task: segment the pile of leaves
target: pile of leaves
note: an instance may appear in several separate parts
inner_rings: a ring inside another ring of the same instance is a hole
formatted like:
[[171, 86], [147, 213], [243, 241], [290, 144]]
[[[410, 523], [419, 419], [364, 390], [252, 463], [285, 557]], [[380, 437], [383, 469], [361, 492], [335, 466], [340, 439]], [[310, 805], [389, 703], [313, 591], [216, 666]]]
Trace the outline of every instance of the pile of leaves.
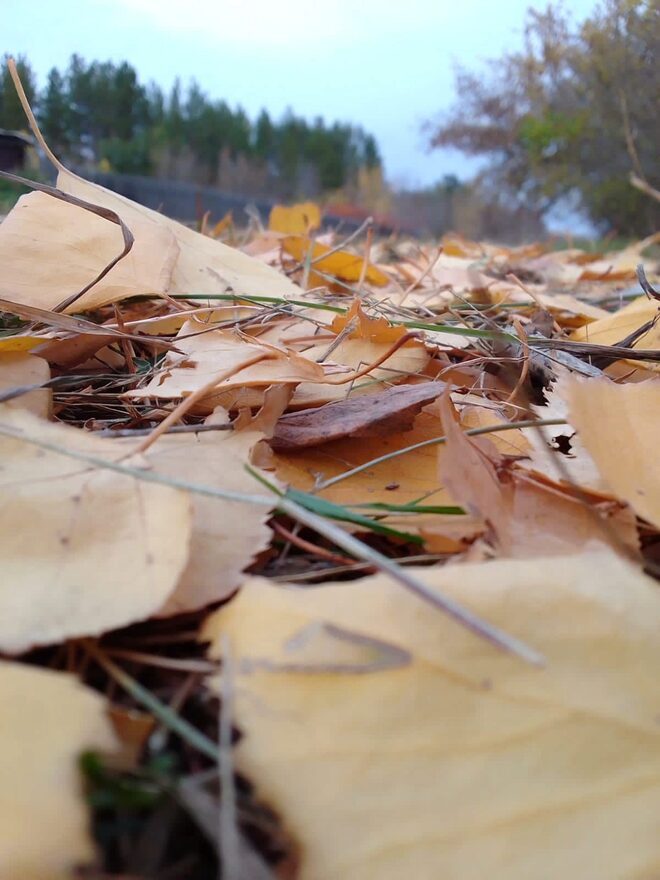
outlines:
[[660, 686], [658, 682], [660, 471], [656, 459], [660, 394], [656, 238], [606, 255], [534, 245], [513, 249], [446, 236], [438, 246], [394, 238], [375, 242], [368, 225], [347, 239], [324, 233], [314, 204], [273, 210], [268, 229], [234, 230], [229, 219], [197, 232], [69, 173], [52, 155], [58, 183], [23, 196], [0, 226], [0, 505], [3, 576], [0, 591], [0, 694], [4, 707], [0, 738], [0, 874], [3, 878], [208, 877], [243, 878], [525, 878], [552, 875], [598, 879], [655, 876], [660, 869]]

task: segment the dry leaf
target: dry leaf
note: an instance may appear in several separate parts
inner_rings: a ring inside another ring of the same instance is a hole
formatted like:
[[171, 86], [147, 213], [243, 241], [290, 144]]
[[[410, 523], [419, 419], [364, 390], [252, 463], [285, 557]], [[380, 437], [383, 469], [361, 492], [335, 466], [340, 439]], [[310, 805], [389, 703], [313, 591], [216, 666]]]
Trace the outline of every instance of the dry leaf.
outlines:
[[[645, 297], [640, 297], [614, 313], [574, 331], [570, 338], [575, 341], [586, 342], [602, 345], [617, 345], [629, 335], [649, 321], [657, 317], [659, 312], [658, 303], [650, 300]], [[660, 350], [660, 320], [634, 342], [633, 348], [645, 350]], [[643, 365], [648, 371], [660, 371], [660, 364], [652, 362], [647, 362]], [[628, 361], [634, 368], [639, 366], [639, 361]]]
[[620, 498], [628, 502], [638, 515], [660, 528], [660, 471], [657, 448], [660, 435], [660, 380], [654, 379], [645, 382], [619, 385], [605, 378], [584, 380], [575, 378], [563, 382], [561, 392], [568, 404], [571, 423], [578, 429], [580, 439], [591, 455], [608, 487]]
[[146, 618], [161, 608], [174, 589], [187, 560], [191, 523], [190, 503], [186, 493], [160, 485], [142, 482], [109, 470], [102, 470], [20, 439], [21, 433], [62, 448], [116, 461], [121, 451], [113, 440], [104, 440], [83, 431], [44, 421], [25, 411], [2, 404], [0, 410], [0, 552], [4, 564], [0, 594], [0, 650], [15, 654], [34, 645], [52, 643], [71, 637], [96, 634]]
[[[21, 197], [0, 227], [0, 259], [3, 294], [17, 302], [50, 310], [69, 296], [83, 289], [122, 250], [122, 235], [119, 227], [79, 207], [58, 200], [42, 192], [35, 192]], [[68, 309], [76, 312], [97, 307], [129, 296], [142, 295], [157, 295], [169, 289], [173, 267], [178, 255], [178, 246], [172, 233], [164, 228], [132, 218], [129, 224], [135, 239], [134, 247], [108, 274]], [[80, 192], [80, 197], [94, 202], [94, 192]]]
[[202, 637], [213, 640], [212, 656], [221, 656], [221, 637], [227, 637], [237, 664], [235, 721], [244, 734], [237, 748], [237, 765], [301, 842], [301, 880], [439, 880], [525, 880], [549, 876], [586, 880], [650, 880], [660, 874], [660, 729], [658, 725], [660, 644], [660, 594], [650, 578], [605, 550], [567, 557], [508, 560], [416, 570], [416, 577], [539, 649], [548, 661], [544, 670], [534, 669], [480, 641], [381, 575], [350, 583], [329, 584], [310, 590], [282, 588], [256, 578], [210, 619]]
[[169, 232], [180, 249], [172, 271], [171, 284], [167, 290], [168, 294], [222, 294], [229, 291], [238, 294], [259, 296], [298, 297], [302, 291], [285, 276], [242, 252], [184, 226], [156, 212], [75, 175], [60, 165], [57, 183], [62, 190], [117, 212], [135, 235], [135, 249], [140, 243], [140, 224], [147, 224], [153, 234]]
[[[269, 545], [272, 533], [265, 523], [271, 512], [268, 507], [192, 495], [193, 515], [189, 557], [175, 590], [159, 613], [166, 615], [193, 610], [224, 599], [238, 587], [242, 580], [241, 574], [259, 552]], [[262, 487], [246, 469], [252, 449], [264, 435], [253, 430], [162, 436], [149, 451], [149, 462], [157, 473], [216, 489], [263, 495]], [[273, 494], [273, 508], [278, 501]]]
[[[561, 391], [564, 380], [572, 375], [568, 369], [558, 364], [553, 364], [553, 371], [559, 378], [551, 390], [545, 389], [546, 405], [530, 407], [539, 420], [561, 418], [566, 420], [567, 424], [530, 429], [526, 432], [530, 447], [527, 454], [529, 458], [518, 462], [520, 467], [542, 473], [558, 482], [569, 481], [588, 491], [603, 492], [607, 491], [606, 485], [592, 458], [574, 427], [569, 422], [567, 403]], [[647, 378], [653, 374], [646, 373]], [[491, 439], [495, 440], [495, 434]]]
[[[43, 358], [24, 353], [6, 353], [0, 351], [0, 395], [13, 389], [25, 386], [45, 384], [51, 377], [49, 365]], [[52, 392], [48, 387], [31, 391], [14, 398], [6, 403], [9, 407], [27, 409], [35, 415], [46, 419], [50, 415]]]
[[0, 353], [14, 353], [27, 352], [31, 351], [44, 343], [44, 337], [28, 335], [17, 335], [0, 337]]
[[[384, 318], [370, 318], [362, 309], [357, 299], [345, 314], [336, 316], [330, 328], [337, 335], [336, 339], [316, 344], [305, 350], [305, 356], [312, 360], [338, 364], [350, 370], [357, 371], [379, 360], [408, 333], [406, 328], [393, 325]], [[351, 395], [369, 393], [423, 372], [429, 363], [431, 356], [422, 340], [413, 338], [401, 345], [378, 367], [370, 371], [369, 376], [349, 385], [339, 385], [303, 383], [296, 388], [292, 401], [293, 407], [314, 406], [344, 399], [350, 390]]]
[[629, 510], [616, 503], [613, 499], [580, 491], [572, 492], [570, 486], [557, 483], [540, 474], [515, 467], [505, 462], [490, 439], [467, 436], [458, 423], [449, 397], [444, 396], [439, 405], [447, 440], [444, 451], [439, 460], [439, 472], [444, 485], [460, 505], [474, 515], [482, 516], [493, 532], [499, 552], [504, 555], [524, 558], [544, 553], [561, 555], [579, 551], [590, 542], [609, 544], [621, 552], [636, 553], [638, 542], [634, 519]]
[[289, 235], [306, 235], [311, 231], [319, 228], [321, 221], [321, 212], [319, 206], [311, 201], [290, 206], [274, 205], [270, 212], [268, 226], [268, 230]]
[[423, 407], [440, 395], [444, 389], [444, 383], [429, 382], [410, 385], [396, 386], [376, 393], [353, 397], [324, 406], [282, 416], [277, 423], [271, 442], [272, 448], [277, 451], [293, 450], [322, 444], [345, 437], [374, 437], [410, 430], [415, 417]]
[[[313, 269], [317, 272], [332, 276], [348, 282], [358, 282], [362, 274], [364, 263], [364, 257], [341, 250], [330, 253], [330, 248], [318, 242], [314, 242], [305, 236], [290, 236], [282, 240], [282, 246], [285, 252], [302, 263], [310, 252], [313, 262]], [[365, 278], [368, 283], [378, 286], [383, 286], [389, 283], [389, 277], [374, 265], [370, 263], [367, 268]]]
[[[456, 501], [443, 487], [438, 474], [438, 455], [442, 456], [443, 447], [428, 446], [403, 455], [392, 461], [375, 465], [322, 491], [319, 496], [339, 504], [382, 503], [403, 505], [425, 496], [424, 504], [443, 505], [456, 505]], [[424, 410], [415, 420], [412, 430], [394, 435], [364, 439], [347, 438], [329, 443], [317, 449], [307, 449], [296, 452], [273, 454], [273, 465], [277, 476], [284, 482], [304, 491], [313, 490], [317, 481], [329, 479], [390, 452], [443, 435], [442, 425], [437, 416]], [[414, 524], [415, 518], [405, 515], [406, 530]]]
[[0, 729], [0, 876], [6, 880], [70, 880], [76, 867], [93, 859], [94, 851], [88, 832], [89, 813], [83, 797], [82, 782], [78, 764], [80, 754], [87, 750], [104, 751], [115, 750], [116, 744], [102, 698], [96, 693], [81, 686], [73, 676], [3, 661], [0, 665], [0, 700], [3, 708]]
[[[232, 372], [202, 399], [196, 407], [196, 411], [211, 412], [216, 406], [225, 405], [223, 395], [228, 391], [253, 386], [267, 387], [272, 384], [297, 384], [304, 381], [322, 382], [338, 371], [330, 366], [324, 366], [294, 352], [262, 343], [257, 339], [245, 337], [231, 330], [209, 330], [206, 325], [194, 319], [185, 323], [176, 338], [177, 349], [183, 354], [171, 353], [166, 356], [159, 373], [144, 387], [129, 392], [126, 396], [132, 399], [155, 397], [163, 399], [175, 399], [184, 397], [204, 387], [216, 377]], [[264, 358], [261, 362], [249, 364], [261, 354]]]

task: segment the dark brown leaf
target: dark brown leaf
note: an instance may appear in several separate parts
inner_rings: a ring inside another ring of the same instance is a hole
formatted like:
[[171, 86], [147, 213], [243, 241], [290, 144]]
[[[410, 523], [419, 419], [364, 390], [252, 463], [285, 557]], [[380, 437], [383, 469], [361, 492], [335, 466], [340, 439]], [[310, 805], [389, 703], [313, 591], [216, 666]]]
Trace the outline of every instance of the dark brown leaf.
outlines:
[[444, 390], [445, 384], [441, 382], [427, 382], [393, 387], [375, 394], [357, 396], [321, 407], [284, 415], [277, 423], [271, 444], [275, 451], [294, 450], [322, 444], [348, 436], [355, 437], [379, 436], [409, 430], [415, 417], [423, 407], [437, 398]]

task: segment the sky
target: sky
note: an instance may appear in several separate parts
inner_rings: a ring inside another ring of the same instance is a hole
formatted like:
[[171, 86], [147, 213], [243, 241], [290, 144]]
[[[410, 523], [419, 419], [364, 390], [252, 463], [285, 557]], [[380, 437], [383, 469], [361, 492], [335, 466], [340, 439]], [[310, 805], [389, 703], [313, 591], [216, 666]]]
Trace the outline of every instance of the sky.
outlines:
[[[389, 181], [398, 186], [426, 186], [451, 173], [465, 180], [477, 170], [478, 163], [454, 150], [428, 151], [422, 126], [448, 110], [457, 99], [453, 74], [456, 63], [477, 70], [483, 62], [521, 44], [524, 15], [527, 6], [544, 7], [546, 0], [395, 0], [230, 0], [5, 0], [1, 0], [0, 53], [26, 54], [42, 87], [52, 65], [64, 69], [74, 51], [89, 60], [130, 61], [143, 81], [153, 80], [167, 91], [177, 76], [185, 84], [194, 78], [212, 98], [224, 98], [231, 106], [241, 105], [254, 118], [263, 106], [277, 118], [290, 106], [299, 115], [356, 123], [377, 136]], [[572, 15], [579, 21], [594, 9], [596, 0], [570, 0]]]

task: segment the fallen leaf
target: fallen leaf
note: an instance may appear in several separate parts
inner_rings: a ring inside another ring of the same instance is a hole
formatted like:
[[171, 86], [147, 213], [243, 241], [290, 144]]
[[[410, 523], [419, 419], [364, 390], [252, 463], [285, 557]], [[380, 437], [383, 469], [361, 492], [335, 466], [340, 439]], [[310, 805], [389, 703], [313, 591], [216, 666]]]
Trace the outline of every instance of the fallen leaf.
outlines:
[[[602, 345], [617, 345], [629, 335], [649, 321], [658, 316], [658, 303], [641, 296], [614, 313], [606, 317], [577, 329], [570, 336], [571, 340]], [[633, 348], [645, 350], [660, 350], [660, 321], [659, 321], [635, 341]], [[648, 361], [644, 365], [645, 369], [652, 371], [660, 371], [660, 364]], [[639, 367], [639, 361], [627, 361], [634, 367]]]
[[296, 413], [289, 413], [279, 418], [270, 444], [275, 451], [292, 450], [319, 445], [345, 437], [365, 437], [382, 436], [411, 429], [415, 417], [423, 407], [440, 395], [444, 389], [444, 384], [431, 382], [397, 386], [372, 394], [367, 394]]
[[30, 413], [1, 404], [0, 409], [0, 551], [4, 566], [0, 593], [0, 650], [11, 653], [73, 637], [93, 635], [148, 617], [162, 607], [174, 589], [187, 560], [191, 525], [190, 502], [185, 492], [142, 481], [108, 470], [100, 469], [21, 439], [22, 435], [65, 449], [116, 462], [121, 452], [113, 440], [104, 440], [84, 431], [43, 421]]
[[[223, 375], [229, 373], [197, 405], [195, 411], [211, 412], [215, 407], [225, 405], [224, 394], [228, 391], [254, 386], [266, 387], [272, 384], [297, 384], [305, 381], [322, 382], [338, 370], [317, 363], [292, 351], [265, 344], [254, 338], [247, 338], [231, 330], [209, 330], [206, 325], [194, 319], [185, 323], [175, 340], [179, 353], [168, 353], [159, 371], [144, 387], [128, 392], [126, 396], [131, 399], [155, 397], [163, 399], [176, 399], [184, 397], [204, 387], [216, 377], [220, 380]], [[261, 354], [264, 358], [261, 362], [251, 363]]]
[[577, 428], [581, 441], [590, 453], [607, 485], [616, 496], [628, 502], [639, 516], [660, 527], [660, 468], [657, 461], [657, 443], [660, 436], [660, 380], [654, 379], [645, 382], [619, 385], [605, 378], [584, 380], [575, 378], [563, 382], [561, 392], [567, 401], [571, 423]]
[[[340, 365], [350, 370], [357, 371], [378, 360], [408, 333], [407, 328], [393, 325], [383, 317], [369, 317], [356, 299], [344, 315], [338, 315], [333, 320], [331, 329], [336, 335], [334, 340], [318, 343], [305, 350], [305, 357], [318, 362], [325, 361]], [[292, 407], [316, 406], [345, 398], [349, 387], [351, 395], [369, 393], [406, 378], [421, 374], [429, 363], [431, 356], [422, 340], [413, 338], [402, 344], [378, 367], [372, 370], [367, 377], [348, 386], [314, 383], [302, 383], [296, 388], [292, 401]]]
[[[77, 206], [60, 201], [42, 192], [34, 192], [21, 197], [0, 226], [0, 257], [3, 291], [8, 298], [20, 303], [51, 310], [67, 297], [84, 288], [122, 249], [122, 233], [116, 225]], [[165, 228], [131, 218], [130, 224], [135, 240], [133, 248], [110, 272], [68, 309], [77, 312], [98, 307], [129, 296], [158, 294], [169, 290], [174, 263], [178, 254], [178, 246], [173, 235]], [[80, 192], [82, 198], [94, 202], [94, 192]]]
[[[350, 282], [358, 282], [362, 274], [364, 263], [364, 257], [342, 250], [330, 252], [330, 248], [318, 242], [314, 242], [305, 236], [290, 236], [282, 239], [282, 247], [285, 252], [302, 264], [310, 253], [313, 261], [313, 269], [318, 273], [323, 273]], [[367, 268], [365, 277], [366, 281], [377, 286], [383, 286], [389, 283], [389, 278], [377, 267], [370, 263]]]
[[[243, 581], [242, 573], [259, 553], [269, 545], [273, 533], [265, 524], [272, 511], [268, 507], [217, 499], [194, 494], [192, 498], [192, 528], [188, 560], [180, 576], [176, 588], [158, 614], [169, 615], [194, 610], [227, 598]], [[157, 473], [205, 486], [211, 489], [258, 494], [263, 494], [262, 488], [246, 469], [252, 449], [264, 436], [253, 430], [162, 436], [149, 450], [149, 463]], [[273, 493], [273, 508], [278, 501]], [[272, 482], [272, 476], [264, 475]]]
[[308, 589], [284, 588], [256, 578], [207, 622], [202, 638], [213, 641], [211, 655], [220, 657], [224, 638], [231, 647], [236, 670], [234, 718], [243, 735], [236, 750], [237, 768], [257, 785], [257, 794], [274, 808], [300, 843], [300, 880], [435, 880], [440, 877], [468, 880], [527, 880], [548, 875], [595, 880], [651, 879], [659, 872], [658, 817], [660, 794], [659, 663], [660, 594], [650, 578], [608, 551], [588, 551], [575, 556], [487, 562], [415, 570], [416, 577], [539, 649], [547, 661], [544, 669], [534, 669], [480, 641], [382, 575]]
[[0, 337], [0, 353], [11, 353], [28, 352], [36, 348], [44, 343], [44, 337], [27, 335], [11, 335], [9, 336]]
[[[114, 211], [130, 229], [134, 238], [134, 245], [129, 255], [113, 269], [109, 275], [137, 254], [139, 261], [134, 268], [143, 269], [155, 259], [166, 259], [168, 280], [165, 290], [170, 294], [221, 294], [230, 290], [235, 293], [248, 295], [297, 296], [301, 292], [287, 277], [245, 254], [209, 237], [196, 232], [167, 217], [76, 175], [59, 162], [47, 145], [32, 114], [25, 108], [34, 136], [57, 171], [57, 188], [61, 191]], [[61, 255], [56, 255], [46, 266], [61, 262]], [[98, 284], [86, 295], [99, 296]], [[90, 223], [95, 216], [86, 211], [85, 222]], [[0, 242], [4, 236], [5, 219], [0, 230]], [[32, 224], [32, 235], [39, 227], [38, 220], [36, 226]], [[85, 284], [94, 278], [93, 274], [85, 280]], [[120, 297], [131, 295], [130, 289]], [[79, 300], [75, 305], [78, 311], [81, 305]], [[52, 289], [53, 277], [48, 280]], [[34, 295], [45, 295], [35, 290]], [[67, 263], [66, 272], [71, 271]]]
[[170, 286], [166, 289], [169, 294], [222, 294], [228, 292], [250, 296], [298, 297], [302, 291], [286, 277], [263, 263], [240, 251], [193, 230], [135, 202], [81, 178], [59, 165], [58, 187], [64, 191], [116, 211], [135, 235], [135, 247], [139, 245], [141, 236], [140, 223], [148, 224], [153, 234], [167, 232], [172, 235], [180, 250], [173, 267]]
[[439, 401], [442, 423], [447, 437], [444, 452], [439, 459], [439, 474], [446, 488], [461, 506], [474, 515], [482, 517], [490, 526], [498, 550], [502, 555], [525, 558], [543, 553], [561, 555], [579, 551], [590, 542], [608, 544], [621, 552], [635, 554], [639, 548], [634, 519], [629, 510], [616, 503], [614, 499], [587, 493], [583, 490], [572, 491], [570, 486], [558, 483], [540, 474], [522, 469], [504, 461], [491, 440], [484, 437], [469, 437], [460, 427], [450, 398], [446, 396]]
[[[372, 503], [406, 504], [428, 495], [423, 503], [438, 505], [455, 505], [457, 501], [444, 489], [438, 474], [438, 456], [443, 456], [442, 447], [427, 446], [400, 456], [393, 461], [377, 464], [320, 492], [320, 497], [341, 505]], [[273, 466], [279, 480], [305, 492], [313, 490], [319, 480], [327, 480], [384, 455], [411, 445], [442, 436], [442, 425], [436, 414], [424, 410], [415, 420], [412, 430], [394, 435], [364, 439], [347, 438], [330, 442], [321, 447], [273, 454]], [[406, 515], [404, 522], [407, 531], [414, 524], [416, 517]]]
[[[51, 377], [49, 365], [44, 359], [25, 353], [6, 353], [0, 351], [0, 395], [13, 389], [33, 385], [41, 385], [49, 381]], [[42, 388], [33, 390], [7, 401], [6, 405], [15, 408], [27, 409], [35, 415], [45, 419], [49, 417], [52, 399], [52, 391], [48, 388]]]
[[270, 231], [292, 235], [306, 235], [311, 231], [319, 228], [321, 221], [321, 212], [319, 206], [311, 201], [290, 206], [274, 205], [270, 212], [268, 226]]
[[83, 797], [82, 782], [78, 764], [80, 755], [86, 751], [115, 751], [117, 747], [101, 696], [79, 684], [74, 676], [4, 661], [0, 665], [0, 701], [3, 707], [0, 729], [0, 777], [3, 783], [0, 792], [0, 876], [5, 880], [70, 880], [77, 866], [93, 861], [94, 850], [89, 834], [89, 812]]
[[[553, 372], [558, 376], [558, 380], [551, 389], [544, 389], [546, 403], [542, 406], [531, 406], [532, 410], [539, 420], [561, 418], [566, 420], [567, 424], [554, 426], [546, 426], [530, 429], [526, 433], [529, 443], [528, 458], [517, 462], [521, 468], [540, 472], [558, 482], [569, 481], [587, 491], [606, 492], [607, 487], [595, 463], [574, 427], [569, 421], [568, 406], [561, 390], [566, 377], [570, 377], [570, 371], [558, 364], [553, 364]], [[647, 377], [654, 375], [646, 372]], [[495, 440], [495, 434], [491, 439]]]

